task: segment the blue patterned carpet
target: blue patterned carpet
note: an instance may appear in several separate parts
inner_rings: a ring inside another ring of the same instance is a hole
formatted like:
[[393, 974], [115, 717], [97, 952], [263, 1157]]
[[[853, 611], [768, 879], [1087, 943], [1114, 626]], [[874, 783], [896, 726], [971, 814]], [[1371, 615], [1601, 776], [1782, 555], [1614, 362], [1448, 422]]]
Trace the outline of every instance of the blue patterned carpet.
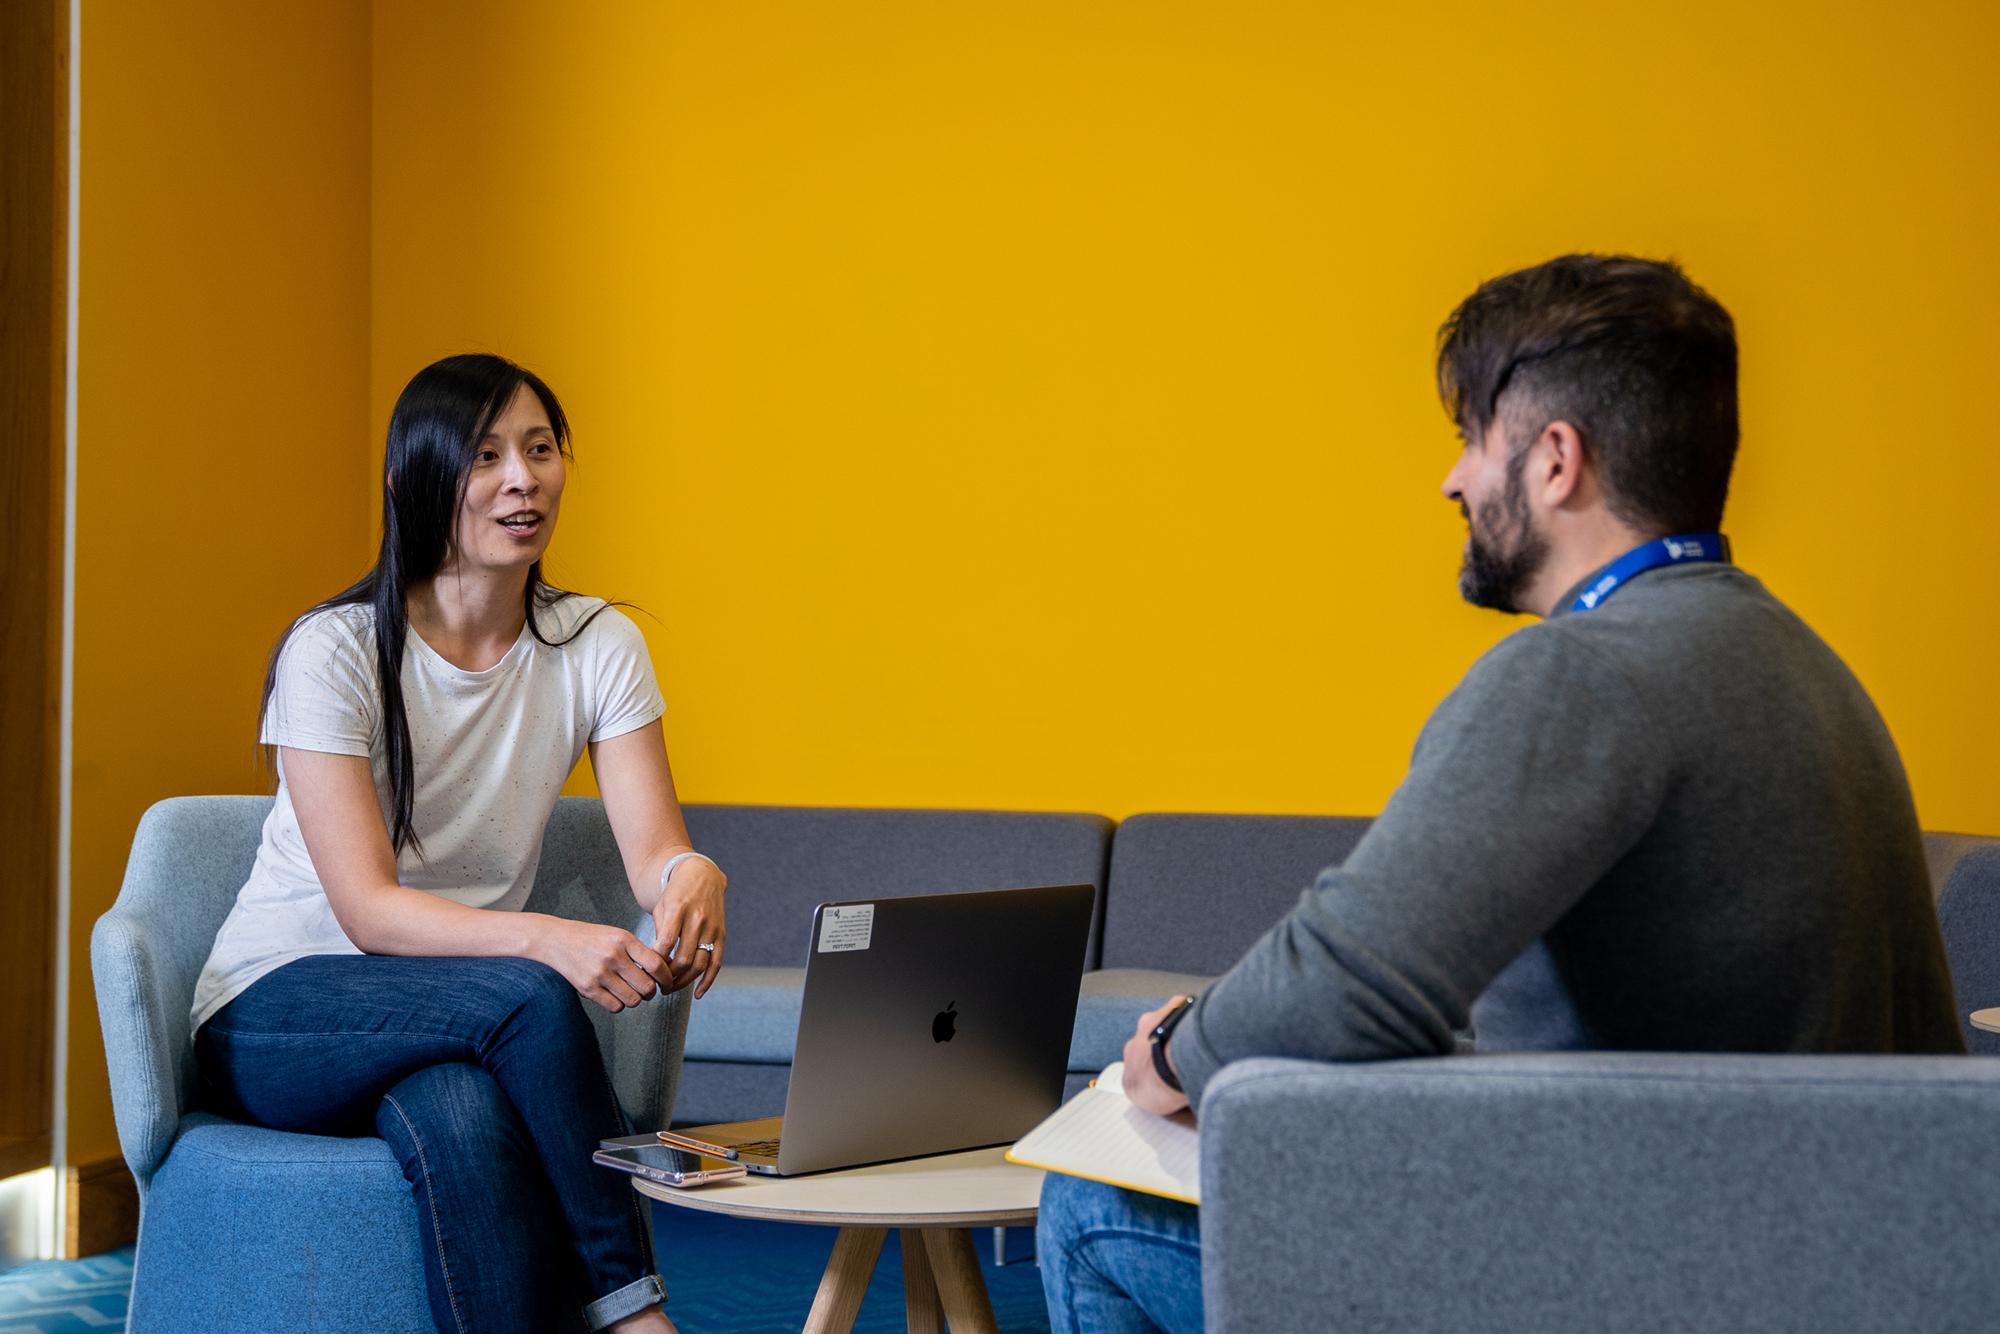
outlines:
[[102, 1334], [124, 1330], [132, 1271], [132, 1249], [127, 1248], [76, 1261], [55, 1261], [35, 1263], [0, 1274], [0, 1334]]
[[[686, 1334], [760, 1334], [764, 1331], [796, 1331], [802, 1327], [835, 1236], [835, 1229], [743, 1221], [676, 1208], [654, 1209], [661, 1273], [670, 1295], [668, 1310]], [[1049, 1327], [1037, 1266], [1029, 1259], [998, 1268], [992, 1263], [991, 1230], [977, 1229], [972, 1234], [999, 1327], [1010, 1334], [1046, 1334]], [[857, 1334], [900, 1334], [905, 1330], [900, 1246], [893, 1231], [885, 1244], [854, 1329]], [[1026, 1239], [1010, 1233], [1013, 1244]]]
[[[833, 1229], [740, 1221], [678, 1208], [655, 1208], [655, 1223], [662, 1274], [670, 1295], [669, 1310], [685, 1334], [759, 1334], [763, 1331], [794, 1331], [802, 1327], [835, 1235]], [[122, 1334], [132, 1273], [130, 1248], [78, 1261], [39, 1263], [0, 1274], [0, 1334]], [[1037, 1268], [1031, 1260], [998, 1267], [993, 1264], [990, 1230], [973, 1231], [999, 1326], [1010, 1334], [1045, 1334], [1049, 1329]], [[857, 1334], [887, 1334], [904, 1329], [900, 1248], [891, 1232], [854, 1328]], [[1015, 1245], [1026, 1239], [1009, 1234]]]

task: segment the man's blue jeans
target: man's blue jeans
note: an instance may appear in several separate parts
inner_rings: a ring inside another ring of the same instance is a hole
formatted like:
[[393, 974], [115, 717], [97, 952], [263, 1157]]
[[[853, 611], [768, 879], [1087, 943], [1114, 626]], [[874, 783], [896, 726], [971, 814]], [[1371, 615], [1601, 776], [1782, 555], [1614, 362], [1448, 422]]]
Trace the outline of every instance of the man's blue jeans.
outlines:
[[1037, 1251], [1053, 1334], [1195, 1334], [1203, 1329], [1199, 1213], [1194, 1206], [1050, 1172], [1044, 1179], [1037, 1230]]
[[418, 958], [360, 955], [309, 957], [286, 964], [253, 984], [204, 1024], [194, 1043], [209, 1102], [224, 1115], [278, 1130], [327, 1135], [379, 1135], [391, 1145], [411, 1186], [424, 1251], [427, 1291], [434, 1321], [442, 1332], [599, 1328], [663, 1299], [637, 1197], [625, 1176], [590, 1162], [598, 1140], [625, 1132], [583, 1002], [558, 972], [519, 958]]

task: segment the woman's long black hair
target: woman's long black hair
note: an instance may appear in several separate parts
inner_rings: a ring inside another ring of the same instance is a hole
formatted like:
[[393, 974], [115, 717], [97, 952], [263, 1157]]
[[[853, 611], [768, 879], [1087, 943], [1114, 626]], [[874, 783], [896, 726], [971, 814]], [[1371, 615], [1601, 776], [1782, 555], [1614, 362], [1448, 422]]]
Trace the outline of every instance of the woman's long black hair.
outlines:
[[[423, 853], [413, 827], [415, 780], [413, 754], [400, 676], [408, 629], [406, 596], [409, 585], [435, 576], [454, 549], [457, 517], [476, 450], [521, 385], [527, 385], [544, 406], [563, 458], [571, 457], [568, 419], [551, 389], [533, 373], [497, 355], [467, 354], [445, 358], [421, 370], [407, 385], [396, 403], [389, 425], [384, 469], [382, 542], [375, 565], [355, 584], [309, 609], [279, 639], [268, 662], [259, 711], [260, 720], [269, 706], [281, 654], [299, 624], [315, 613], [340, 606], [367, 605], [374, 611], [376, 655], [391, 792], [391, 841], [398, 855], [408, 845]], [[539, 559], [531, 567], [524, 594], [527, 625], [538, 642], [557, 646], [580, 634], [588, 619], [561, 642], [545, 638], [536, 612], [572, 595], [544, 583]]]

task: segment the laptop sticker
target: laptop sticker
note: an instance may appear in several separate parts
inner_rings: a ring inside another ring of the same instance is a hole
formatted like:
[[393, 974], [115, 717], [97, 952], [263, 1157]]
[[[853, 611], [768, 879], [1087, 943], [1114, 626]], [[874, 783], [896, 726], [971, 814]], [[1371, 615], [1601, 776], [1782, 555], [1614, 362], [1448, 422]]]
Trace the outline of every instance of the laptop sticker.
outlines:
[[865, 950], [870, 947], [875, 909], [874, 904], [831, 906], [820, 915], [822, 923], [818, 948], [818, 952], [841, 952]]

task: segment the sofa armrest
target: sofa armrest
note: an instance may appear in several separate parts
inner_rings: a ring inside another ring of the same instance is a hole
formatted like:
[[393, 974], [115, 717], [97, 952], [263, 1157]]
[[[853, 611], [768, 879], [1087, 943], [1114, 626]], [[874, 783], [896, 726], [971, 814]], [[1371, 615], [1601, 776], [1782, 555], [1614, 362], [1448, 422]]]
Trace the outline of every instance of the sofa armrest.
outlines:
[[667, 1127], [671, 1122], [681, 1071], [693, 990], [691, 986], [614, 1015], [596, 1011], [598, 1033], [608, 1074], [620, 1106], [636, 1131], [648, 1131]]
[[1250, 1329], [1534, 1330], [1546, 1334], [1633, 1328], [1798, 1330], [1981, 1327], [2000, 1306], [2000, 1273], [1989, 1262], [2000, 1225], [2000, 1063], [1961, 1057], [1690, 1056], [1597, 1053], [1446, 1058], [1343, 1066], [1263, 1059], [1230, 1066], [1212, 1085], [1202, 1107], [1204, 1276], [1209, 1329], [1219, 1334]]
[[[175, 1138], [182, 1110], [179, 1044], [185, 1040], [187, 995], [165, 985], [150, 951], [146, 924], [133, 914], [113, 911], [98, 919], [91, 933], [90, 957], [113, 1100], [114, 1117], [121, 1151], [143, 1192]], [[169, 1019], [179, 1013], [178, 1034]]]
[[117, 902], [96, 923], [91, 934], [91, 962], [120, 1147], [143, 1193], [170, 1147], [187, 1104], [193, 1069], [189, 1011], [196, 982], [216, 935], [253, 863], [262, 824], [272, 804], [268, 796], [173, 797], [155, 804], [139, 819]]

